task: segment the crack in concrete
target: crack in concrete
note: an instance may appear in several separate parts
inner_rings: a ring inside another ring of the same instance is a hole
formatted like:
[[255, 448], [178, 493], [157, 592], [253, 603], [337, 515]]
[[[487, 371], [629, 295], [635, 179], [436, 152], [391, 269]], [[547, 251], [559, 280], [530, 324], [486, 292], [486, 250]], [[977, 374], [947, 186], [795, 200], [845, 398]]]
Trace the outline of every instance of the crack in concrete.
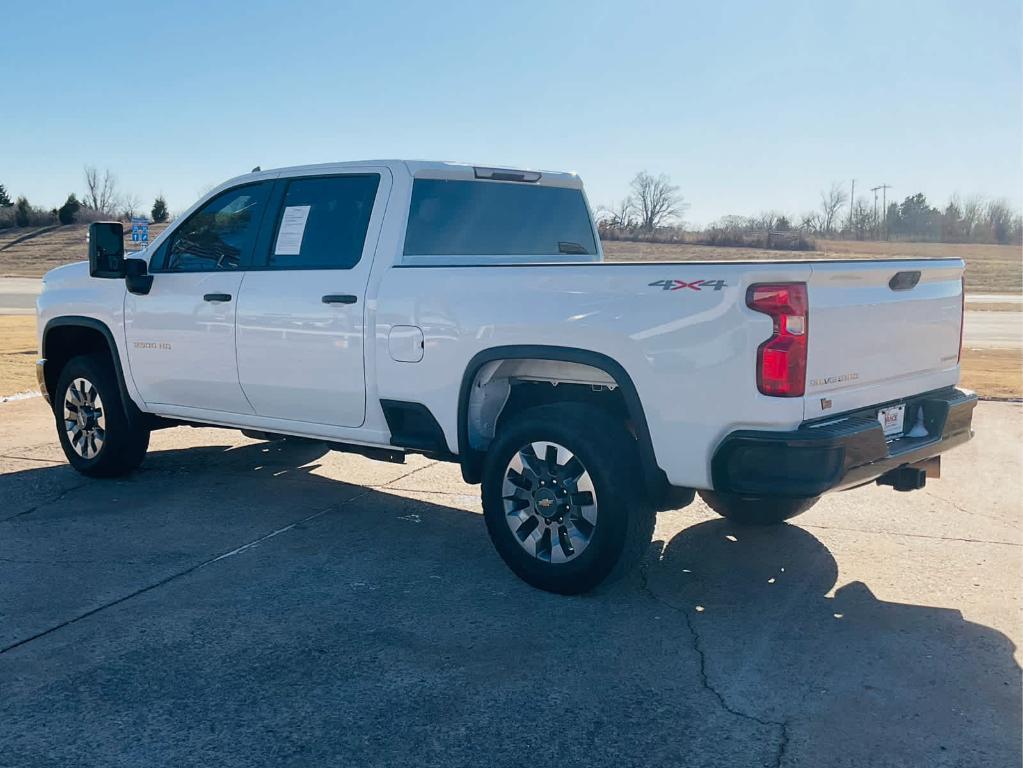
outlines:
[[[366, 487], [363, 491], [344, 501], [313, 513], [280, 528], [274, 530], [232, 549], [178, 571], [166, 577], [48, 628], [28, 637], [14, 642], [0, 649], [0, 656], [83, 620], [98, 613], [156, 589], [208, 566], [245, 552], [272, 538], [292, 530], [332, 511], [339, 510], [369, 495], [373, 489]], [[394, 479], [384, 486], [398, 481], [430, 467], [438, 462], [432, 462]], [[68, 492], [75, 489], [69, 489], [55, 499], [45, 503], [52, 503]], [[32, 511], [45, 504], [40, 504], [28, 511]], [[83, 483], [75, 488], [83, 487], [89, 483]]]
[[831, 530], [887, 536], [917, 538], [952, 542], [973, 543], [1018, 547], [1023, 547], [1023, 542], [1018, 542], [939, 536], [937, 535], [875, 530], [836, 526], [810, 525], [803, 525], [799, 526], [808, 529]]
[[6, 522], [22, 516], [30, 514], [41, 508], [61, 501], [64, 497], [73, 492], [86, 486], [90, 483], [86, 481], [65, 489], [58, 493], [54, 498], [41, 502], [30, 508], [1, 519], [0, 523]]
[[924, 490], [923, 492], [927, 497], [948, 505], [957, 512], [970, 517], [980, 517], [998, 523], [1004, 523], [1003, 519], [993, 516], [977, 510], [969, 510], [956, 502], [936, 494], [930, 491]]
[[706, 652], [703, 647], [701, 638], [689, 612], [685, 608], [675, 605], [656, 594], [650, 586], [648, 572], [646, 563], [642, 563], [638, 569], [642, 591], [653, 601], [681, 615], [692, 638], [692, 648], [699, 660], [699, 671], [701, 687], [713, 695], [723, 710], [736, 717], [754, 722], [763, 726], [777, 728], [779, 732], [779, 741], [771, 768], [780, 768], [785, 758], [790, 738], [788, 719], [778, 720], [763, 718], [742, 711], [728, 703], [724, 695], [711, 683], [707, 670]]
[[0, 454], [0, 458], [25, 461], [60, 465], [61, 464], [67, 464], [67, 462], [63, 460], [57, 460], [24, 456], [9, 455], [5, 454]]

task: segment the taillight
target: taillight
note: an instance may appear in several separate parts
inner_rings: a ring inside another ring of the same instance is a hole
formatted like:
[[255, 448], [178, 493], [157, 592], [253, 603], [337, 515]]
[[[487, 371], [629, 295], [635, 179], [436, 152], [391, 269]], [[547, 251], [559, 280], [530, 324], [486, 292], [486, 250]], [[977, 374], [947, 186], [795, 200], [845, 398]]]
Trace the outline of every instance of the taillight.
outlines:
[[771, 316], [774, 324], [772, 336], [760, 345], [757, 352], [757, 385], [760, 392], [766, 395], [782, 397], [798, 397], [804, 395], [806, 374], [808, 326], [808, 303], [806, 283], [779, 283], [775, 284], [756, 284], [749, 287], [747, 294], [747, 304], [751, 309]]
[[963, 336], [965, 320], [965, 274], [961, 279], [961, 311], [960, 326], [959, 349], [957, 360], [957, 365], [961, 363], [963, 344]]

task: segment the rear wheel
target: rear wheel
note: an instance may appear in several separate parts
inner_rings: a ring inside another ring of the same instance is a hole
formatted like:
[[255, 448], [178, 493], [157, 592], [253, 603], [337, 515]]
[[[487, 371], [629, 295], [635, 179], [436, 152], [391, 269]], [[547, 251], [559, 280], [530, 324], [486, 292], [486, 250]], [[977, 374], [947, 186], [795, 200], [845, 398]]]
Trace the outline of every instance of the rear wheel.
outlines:
[[656, 516], [643, 488], [634, 440], [622, 425], [590, 407], [573, 404], [552, 404], [527, 409], [504, 425], [488, 450], [483, 473], [483, 508], [489, 534], [501, 558], [524, 581], [542, 590], [571, 595], [588, 591], [609, 577], [625, 573], [639, 560], [651, 541]]
[[148, 448], [149, 430], [132, 426], [126, 415], [116, 377], [109, 361], [101, 355], [87, 355], [73, 358], [67, 363], [59, 376], [54, 398], [54, 412], [58, 434], [62, 448], [70, 464], [80, 473], [94, 477], [113, 477], [128, 473], [140, 465]]
[[741, 525], [756, 526], [775, 525], [809, 510], [820, 498], [751, 497], [734, 494], [708, 491], [700, 491], [700, 496], [711, 509], [723, 517]]

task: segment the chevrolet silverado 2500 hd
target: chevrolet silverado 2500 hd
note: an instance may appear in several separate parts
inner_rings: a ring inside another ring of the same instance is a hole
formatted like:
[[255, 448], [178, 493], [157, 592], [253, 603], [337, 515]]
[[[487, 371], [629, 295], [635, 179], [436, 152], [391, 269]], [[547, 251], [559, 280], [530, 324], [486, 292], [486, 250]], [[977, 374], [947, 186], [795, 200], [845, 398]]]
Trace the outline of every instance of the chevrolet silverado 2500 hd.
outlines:
[[975, 396], [958, 388], [964, 265], [961, 260], [799, 261], [605, 263], [580, 180], [574, 175], [433, 162], [370, 161], [253, 172], [213, 189], [140, 253], [125, 256], [120, 224], [92, 224], [89, 261], [49, 271], [38, 304], [40, 343], [39, 380], [53, 407], [59, 440], [70, 463], [82, 474], [101, 477], [127, 473], [143, 462], [151, 430], [178, 424], [224, 425], [263, 437], [301, 437], [392, 462], [413, 451], [460, 463], [466, 482], [481, 483], [485, 522], [498, 553], [516, 574], [539, 588], [564, 593], [583, 592], [637, 560], [651, 540], [655, 510], [683, 506], [698, 490], [714, 511], [742, 524], [773, 524], [802, 512], [826, 492], [876, 482], [911, 491], [937, 472], [938, 454], [969, 439]]

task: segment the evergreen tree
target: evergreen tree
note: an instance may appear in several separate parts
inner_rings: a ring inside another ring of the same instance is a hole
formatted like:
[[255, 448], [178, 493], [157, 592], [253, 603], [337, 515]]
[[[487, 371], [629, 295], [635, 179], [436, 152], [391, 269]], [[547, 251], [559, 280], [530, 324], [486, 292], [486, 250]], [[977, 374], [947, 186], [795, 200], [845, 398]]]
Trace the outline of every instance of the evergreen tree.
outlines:
[[15, 224], [19, 227], [26, 227], [30, 225], [31, 219], [31, 207], [26, 198], [22, 196], [17, 199], [15, 206]]
[[4, 208], [13, 206], [14, 204], [10, 198], [4, 186], [5, 185], [0, 184], [0, 208]]
[[155, 199], [151, 212], [151, 218], [154, 223], [163, 223], [167, 221], [169, 217], [169, 213], [167, 207], [166, 202], [162, 195]]
[[57, 210], [57, 217], [60, 223], [65, 225], [73, 223], [81, 207], [81, 204], [73, 192], [68, 197], [64, 204]]

